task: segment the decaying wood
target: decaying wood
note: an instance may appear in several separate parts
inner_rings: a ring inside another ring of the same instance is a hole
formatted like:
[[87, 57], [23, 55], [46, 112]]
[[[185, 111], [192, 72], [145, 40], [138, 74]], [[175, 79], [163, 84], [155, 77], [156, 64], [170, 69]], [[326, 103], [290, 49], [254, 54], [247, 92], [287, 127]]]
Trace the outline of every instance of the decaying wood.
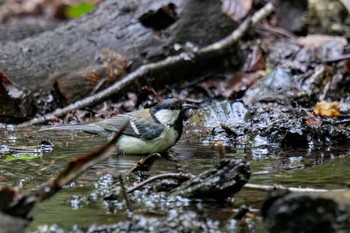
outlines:
[[342, 192], [303, 193], [291, 193], [287, 191], [274, 191], [265, 202], [262, 208], [262, 214], [264, 218], [264, 222], [270, 233], [305, 232], [317, 232], [342, 233], [349, 232], [350, 227], [349, 222], [350, 207], [349, 204], [350, 192], [346, 191]]
[[27, 38], [32, 37], [41, 33], [45, 31], [52, 30], [58, 25], [58, 22], [52, 22], [43, 20], [26, 18], [20, 21], [19, 20], [8, 23], [4, 25], [0, 25], [0, 41], [1, 43], [5, 43], [9, 41], [16, 42], [16, 41], [20, 41]]
[[[273, 12], [274, 7], [270, 2], [266, 6], [257, 12], [250, 18], [241, 23], [239, 27], [228, 36], [222, 39], [201, 49], [197, 52], [186, 54], [182, 54], [168, 58], [162, 61], [151, 63], [140, 67], [117, 82], [108, 88], [94, 95], [69, 105], [63, 109], [59, 109], [52, 113], [32, 120], [19, 126], [25, 126], [42, 123], [48, 120], [64, 115], [73, 110], [81, 108], [86, 106], [90, 106], [100, 102], [114, 95], [127, 88], [135, 81], [145, 81], [149, 77], [153, 77], [156, 81], [167, 80], [167, 75], [177, 74], [176, 77], [185, 75], [183, 72], [191, 70], [197, 70], [206, 66], [208, 62], [218, 66], [217, 61], [223, 59], [229, 53], [234, 49], [237, 42], [249, 29], [253, 25], [254, 25]], [[191, 56], [190, 60], [183, 56]]]
[[[177, 21], [166, 30], [158, 37], [151, 29], [144, 26], [138, 21], [140, 17], [151, 10], [156, 10], [169, 4], [169, 0], [116, 1], [112, 0], [101, 1], [99, 6], [90, 14], [57, 27], [55, 30], [45, 32], [37, 36], [14, 43], [10, 42], [0, 45], [0, 72], [20, 89], [28, 90], [32, 94], [46, 94], [57, 86], [57, 90], [68, 103], [88, 95], [101, 83], [109, 84], [117, 80], [126, 72], [125, 61], [131, 64], [131, 71], [143, 64], [161, 60], [175, 52], [174, 43], [178, 43], [182, 46], [187, 42], [192, 42], [195, 46], [202, 47], [212, 43], [226, 36], [234, 29], [235, 25], [221, 10], [219, 1], [204, 2], [197, 0], [175, 0], [176, 11], [179, 16]], [[175, 75], [169, 71], [162, 73], [163, 79], [158, 79], [156, 84], [178, 80], [180, 73]], [[186, 74], [190, 74], [191, 69], [187, 69]], [[153, 75], [148, 76], [152, 82]]]
[[180, 181], [180, 183], [178, 187], [170, 191], [170, 194], [175, 196], [179, 195], [183, 197], [190, 198], [213, 199], [224, 200], [238, 192], [247, 182], [250, 176], [250, 169], [246, 162], [239, 160], [232, 160], [222, 159], [219, 164], [208, 171], [202, 173], [197, 176], [194, 176], [190, 174], [178, 173], [171, 173], [156, 175], [142, 182], [127, 191], [130, 193], [141, 188], [148, 184], [157, 180], [168, 179], [174, 179]]
[[233, 196], [236, 193], [248, 182], [250, 175], [250, 171], [249, 167], [246, 162], [239, 160], [222, 159], [218, 165], [208, 171], [204, 172], [192, 179], [185, 182], [179, 187], [171, 192], [171, 195], [179, 195], [183, 197], [190, 198], [213, 199], [220, 200], [224, 200], [229, 197]]

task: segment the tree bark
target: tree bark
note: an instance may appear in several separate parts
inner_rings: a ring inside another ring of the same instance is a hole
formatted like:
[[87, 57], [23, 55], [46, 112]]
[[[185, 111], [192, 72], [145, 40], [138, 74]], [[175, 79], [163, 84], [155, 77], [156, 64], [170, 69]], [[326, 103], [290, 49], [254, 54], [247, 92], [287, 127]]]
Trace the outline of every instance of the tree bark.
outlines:
[[[161, 36], [156, 36], [152, 30], [143, 26], [138, 20], [140, 16], [152, 10], [156, 10], [171, 3], [165, 0], [144, 0], [137, 4], [133, 1], [123, 1], [105, 0], [93, 12], [83, 17], [60, 26], [55, 29], [21, 41], [0, 44], [0, 72], [21, 90], [25, 90], [27, 97], [42, 96], [53, 90], [61, 96], [64, 104], [68, 103], [86, 96], [99, 89], [100, 84], [109, 84], [119, 79], [130, 70], [134, 70], [143, 64], [161, 60], [170, 55], [176, 54], [174, 43], [182, 45], [189, 41], [200, 48], [226, 36], [234, 29], [235, 25], [221, 10], [220, 1], [179, 0], [175, 2], [178, 19], [173, 25], [163, 31]], [[158, 80], [154, 88], [161, 88], [180, 79], [190, 79], [214, 68], [219, 69], [225, 67], [222, 58], [199, 64], [193, 69], [184, 69], [172, 70], [162, 74], [154, 74], [164, 76], [164, 79]], [[152, 82], [152, 76], [145, 83]], [[238, 59], [233, 59], [235, 65]]]
[[262, 208], [262, 213], [266, 227], [270, 233], [305, 232], [325, 232], [329, 233], [333, 232], [342, 233], [349, 231], [349, 213], [350, 208], [349, 203], [349, 197], [350, 193], [348, 191], [338, 192], [296, 193], [290, 193], [287, 191], [279, 190], [271, 193], [269, 198], [265, 200], [265, 202]]

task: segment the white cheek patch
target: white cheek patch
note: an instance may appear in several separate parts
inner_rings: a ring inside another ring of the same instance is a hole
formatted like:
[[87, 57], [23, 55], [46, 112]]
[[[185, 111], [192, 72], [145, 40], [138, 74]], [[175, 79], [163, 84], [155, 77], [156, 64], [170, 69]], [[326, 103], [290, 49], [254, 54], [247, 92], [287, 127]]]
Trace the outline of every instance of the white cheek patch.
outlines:
[[180, 113], [180, 110], [173, 110], [164, 109], [157, 111], [155, 114], [156, 118], [162, 123], [164, 124], [171, 125], [177, 120]]

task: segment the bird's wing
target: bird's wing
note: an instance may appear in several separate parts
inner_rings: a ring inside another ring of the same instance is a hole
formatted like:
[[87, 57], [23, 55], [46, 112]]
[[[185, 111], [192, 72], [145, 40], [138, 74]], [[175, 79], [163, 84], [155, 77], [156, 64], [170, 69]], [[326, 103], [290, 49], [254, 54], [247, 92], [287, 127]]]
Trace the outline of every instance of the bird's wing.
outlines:
[[128, 114], [121, 114], [117, 116], [94, 124], [101, 127], [109, 131], [114, 132], [119, 130], [122, 126], [127, 125], [122, 134], [131, 136], [139, 138], [148, 139], [148, 140], [153, 139], [159, 136], [163, 131], [165, 127], [164, 125], [151, 121], [145, 118], [140, 117], [136, 117]]
[[164, 131], [165, 127], [163, 124], [152, 122], [146, 121], [148, 122], [136, 121], [132, 121], [130, 124], [133, 128], [134, 131], [136, 131], [136, 134], [133, 134], [134, 137], [136, 135], [141, 138], [150, 140], [155, 138], [159, 137], [162, 132]]

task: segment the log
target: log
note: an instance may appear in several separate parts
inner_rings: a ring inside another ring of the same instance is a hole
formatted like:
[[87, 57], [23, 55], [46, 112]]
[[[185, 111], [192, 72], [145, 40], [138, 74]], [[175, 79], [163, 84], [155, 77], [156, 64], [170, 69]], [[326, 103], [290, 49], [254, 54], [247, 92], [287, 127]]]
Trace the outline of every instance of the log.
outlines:
[[215, 167], [206, 172], [202, 173], [196, 177], [189, 180], [185, 182], [179, 187], [171, 192], [171, 195], [179, 195], [186, 198], [190, 198], [211, 199], [218, 200], [222, 201], [229, 197], [231, 197], [236, 193], [248, 182], [250, 175], [250, 169], [245, 161], [237, 160], [224, 159]]
[[[162, 0], [157, 1], [151, 0], [144, 0], [135, 6], [131, 1], [124, 2], [107, 0], [101, 3], [92, 13], [57, 27], [52, 31], [48, 31], [27, 39], [17, 42], [8, 42], [0, 45], [0, 72], [21, 90], [26, 90], [27, 96], [37, 95], [41, 98], [53, 91], [60, 94], [65, 105], [86, 96], [99, 89], [100, 84], [109, 84], [119, 79], [130, 70], [134, 70], [141, 65], [150, 62], [162, 60], [169, 55], [176, 53], [174, 43], [182, 45], [189, 41], [196, 46], [203, 47], [228, 35], [236, 26], [221, 10], [219, 1], [204, 2], [199, 0], [179, 0], [175, 2], [178, 18], [175, 23], [163, 31], [161, 36], [156, 36], [153, 30], [144, 26], [140, 23], [139, 18], [151, 10], [156, 10], [168, 5], [170, 1]], [[183, 70], [179, 67], [176, 71], [170, 71], [160, 74], [165, 78], [158, 80], [155, 88], [163, 87], [180, 79], [190, 79], [214, 68], [223, 68], [223, 61], [217, 58], [198, 65], [195, 69], [189, 69]], [[152, 76], [143, 83], [152, 82]], [[240, 59], [231, 58], [236, 62]]]
[[349, 201], [350, 195], [350, 191], [336, 192], [298, 193], [292, 193], [288, 191], [279, 191], [272, 192], [263, 205], [262, 212], [265, 224], [270, 233], [287, 233], [294, 232], [307, 233], [311, 232], [338, 233], [342, 233], [349, 232], [349, 222], [348, 218], [350, 211]]
[[[22, 127], [45, 122], [56, 117], [62, 116], [71, 111], [99, 103], [115, 95], [120, 95], [121, 92], [129, 87], [134, 83], [139, 83], [143, 81], [148, 81], [148, 77], [153, 77], [155, 78], [154, 82], [160, 82], [166, 78], [165, 74], [169, 75], [174, 74], [178, 76], [180, 72], [189, 71], [198, 73], [197, 68], [201, 66], [207, 67], [199, 70], [205, 70], [218, 62], [222, 64], [226, 64], [225, 67], [227, 68], [228, 63], [224, 61], [230, 53], [232, 55], [233, 48], [235, 48], [240, 39], [248, 32], [250, 28], [272, 13], [275, 9], [272, 3], [268, 3], [251, 17], [249, 17], [242, 22], [239, 27], [228, 36], [214, 43], [202, 48], [195, 53], [181, 53], [178, 55], [169, 57], [164, 60], [143, 65], [120, 80], [109, 87], [93, 95], [71, 104], [62, 109], [58, 109], [51, 113], [31, 120], [20, 125]], [[191, 55], [193, 55], [191, 59], [187, 59]], [[210, 60], [211, 64], [207, 64]], [[223, 58], [224, 60], [218, 59]], [[217, 68], [221, 66], [216, 66]]]
[[[241, 160], [224, 159], [219, 162], [220, 163], [211, 169], [196, 176], [184, 173], [169, 173], [157, 175], [150, 178], [129, 189], [127, 192], [131, 193], [143, 187], [148, 184], [157, 180], [163, 180], [154, 186], [156, 190], [160, 192], [162, 191], [169, 192], [170, 195], [175, 196], [180, 196], [193, 199], [207, 199], [223, 201], [227, 198], [232, 196], [241, 190], [241, 189], [248, 181], [251, 173], [249, 166], [246, 162]], [[170, 182], [173, 180], [178, 182]]]
[[14, 42], [23, 40], [27, 38], [35, 36], [45, 31], [52, 30], [56, 27], [59, 23], [55, 21], [45, 21], [41, 19], [33, 19], [28, 17], [20, 20], [14, 20], [5, 24], [1, 25], [0, 26], [0, 43], [5, 43], [9, 41], [10, 41]]

